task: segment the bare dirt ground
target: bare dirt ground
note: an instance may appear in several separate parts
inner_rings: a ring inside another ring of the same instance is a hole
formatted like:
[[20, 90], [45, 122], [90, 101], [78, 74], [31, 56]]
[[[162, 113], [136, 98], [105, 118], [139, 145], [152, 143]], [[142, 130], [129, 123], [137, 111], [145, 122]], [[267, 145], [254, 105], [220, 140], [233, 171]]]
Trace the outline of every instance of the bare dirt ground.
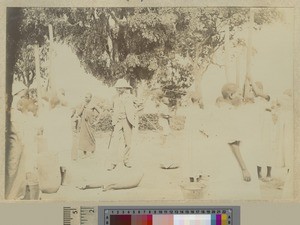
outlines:
[[[182, 173], [183, 169], [181, 165], [178, 169], [160, 169], [161, 162], [175, 162], [179, 166], [186, 148], [183, 143], [183, 136], [181, 132], [174, 131], [170, 137], [170, 143], [172, 143], [167, 151], [160, 148], [160, 136], [158, 132], [150, 131], [139, 131], [138, 136], [138, 142], [134, 141], [131, 155], [133, 167], [129, 169], [120, 164], [114, 171], [107, 171], [109, 150], [107, 149], [110, 133], [103, 133], [99, 134], [96, 140], [96, 149], [95, 153], [85, 157], [80, 152], [77, 160], [72, 162], [68, 168], [67, 184], [60, 187], [57, 193], [51, 194], [41, 194], [41, 200], [46, 200], [91, 201], [100, 201], [104, 202], [108, 201], [117, 202], [128, 201], [132, 202], [143, 201], [160, 201], [164, 200], [171, 201], [185, 201], [180, 185], [183, 180]], [[144, 174], [138, 187], [130, 189], [114, 190], [105, 191], [101, 188], [81, 190], [77, 187], [84, 184], [96, 182], [100, 184], [106, 184], [123, 179], [129, 178], [135, 174]], [[280, 199], [281, 197], [285, 178], [280, 171], [275, 169], [273, 172], [274, 179], [270, 182], [260, 182], [261, 199]], [[205, 196], [201, 199], [211, 199], [211, 196]]]

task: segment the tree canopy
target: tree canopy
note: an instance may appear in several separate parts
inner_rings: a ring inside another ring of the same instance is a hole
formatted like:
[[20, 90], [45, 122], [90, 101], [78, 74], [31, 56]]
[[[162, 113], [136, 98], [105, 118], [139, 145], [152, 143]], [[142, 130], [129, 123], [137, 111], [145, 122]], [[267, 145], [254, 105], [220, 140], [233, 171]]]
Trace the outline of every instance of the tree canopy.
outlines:
[[[214, 63], [214, 53], [224, 45], [225, 33], [225, 26], [229, 26], [231, 46], [245, 45], [245, 41], [235, 37], [235, 33], [241, 31], [249, 20], [249, 8], [226, 8], [24, 8], [20, 10], [21, 22], [19, 29], [21, 40], [18, 46], [18, 61], [13, 68], [18, 80], [23, 80], [28, 86], [35, 75], [33, 64], [31, 45], [38, 43], [42, 50], [41, 55], [42, 62], [47, 58], [47, 47], [49, 40], [48, 25], [52, 24], [54, 33], [54, 40], [68, 44], [74, 50], [86, 72], [101, 80], [111, 86], [118, 78], [124, 77], [130, 81], [131, 85], [135, 87], [140, 80], [147, 80], [150, 86], [160, 86], [171, 97], [178, 98], [193, 82], [199, 85], [201, 78], [209, 66]], [[257, 30], [263, 24], [282, 19], [281, 12], [274, 8], [255, 9], [255, 26]], [[42, 67], [42, 75], [47, 76], [47, 69]]]

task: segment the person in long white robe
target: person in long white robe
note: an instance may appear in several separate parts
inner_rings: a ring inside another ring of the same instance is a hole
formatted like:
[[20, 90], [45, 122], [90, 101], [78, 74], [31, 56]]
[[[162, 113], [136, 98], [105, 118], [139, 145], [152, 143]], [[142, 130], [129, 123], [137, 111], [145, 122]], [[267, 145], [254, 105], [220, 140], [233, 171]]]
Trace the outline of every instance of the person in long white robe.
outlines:
[[223, 86], [222, 90], [223, 100], [220, 108], [213, 111], [214, 116], [210, 117], [211, 124], [209, 129], [206, 129], [209, 137], [211, 139], [210, 144], [211, 148], [209, 148], [204, 156], [206, 164], [205, 167], [209, 168], [209, 174], [210, 176], [207, 189], [210, 198], [217, 199], [230, 199], [249, 200], [260, 199], [261, 195], [260, 193], [258, 180], [256, 174], [256, 170], [255, 157], [253, 157], [253, 151], [252, 147], [249, 143], [251, 142], [246, 132], [249, 128], [246, 122], [249, 115], [246, 107], [242, 106], [241, 93], [237, 86], [229, 83]]
[[[247, 92], [245, 96], [246, 101], [248, 105], [248, 109], [252, 111], [252, 116], [249, 117], [254, 127], [260, 128], [255, 132], [253, 134], [256, 146], [254, 149], [255, 150], [254, 154], [257, 159], [257, 177], [263, 181], [268, 182], [272, 180], [272, 168], [276, 165], [276, 161], [277, 147], [278, 147], [276, 138], [278, 129], [278, 124], [275, 119], [276, 114], [274, 108], [272, 105], [271, 97], [265, 93], [262, 82], [253, 82], [252, 78], [248, 77], [245, 84], [249, 86], [249, 90]], [[263, 169], [266, 168], [266, 176], [263, 176]], [[253, 120], [254, 117], [257, 120]]]
[[[185, 117], [184, 136], [184, 147], [182, 151], [182, 177], [192, 179], [197, 177], [208, 168], [202, 168], [205, 167], [201, 164], [207, 159], [205, 157], [207, 149], [205, 149], [206, 134], [204, 130], [203, 124], [204, 120], [204, 111], [200, 107], [197, 97], [192, 96], [184, 110]], [[201, 154], [203, 156], [196, 157]]]
[[[254, 102], [252, 105], [255, 111], [253, 115], [258, 117], [258, 127], [260, 128], [258, 133], [259, 137], [258, 137], [260, 145], [257, 149], [258, 150], [257, 155], [257, 170], [258, 178], [262, 180], [267, 182], [272, 180], [272, 169], [276, 164], [276, 158], [277, 148], [276, 139], [278, 128], [278, 124], [275, 119], [276, 113], [274, 107], [274, 100], [271, 100], [270, 96], [264, 93], [263, 84], [260, 82], [255, 82], [255, 84], [252, 84], [253, 90], [255, 97]], [[266, 167], [266, 175], [265, 178], [262, 174], [262, 169]]]
[[294, 144], [293, 137], [293, 107], [292, 90], [286, 90], [283, 95], [279, 100], [278, 119], [279, 129], [278, 136], [278, 140], [279, 160], [280, 166], [286, 170], [287, 174], [285, 182], [283, 189], [283, 193], [282, 197], [286, 199], [293, 197], [293, 186], [294, 168], [293, 170], [294, 164], [294, 147], [293, 142]]
[[[72, 137], [71, 110], [61, 104], [60, 100], [56, 97], [53, 97], [50, 101], [50, 111], [44, 115], [44, 136], [47, 140], [48, 145], [47, 150], [58, 156], [59, 164], [61, 168], [65, 169], [70, 166], [71, 159]], [[63, 172], [65, 171], [60, 171]]]
[[[38, 125], [36, 117], [30, 112], [29, 108], [34, 108], [34, 102], [28, 99], [24, 98], [18, 99], [16, 98], [13, 105], [11, 109], [11, 132], [9, 140], [10, 146], [8, 157], [7, 166], [7, 170], [6, 199], [21, 199], [33, 197], [34, 195], [37, 196], [39, 191], [37, 189], [34, 194], [32, 187], [38, 185], [37, 166], [37, 133]], [[29, 190], [33, 196], [26, 196], [26, 187], [30, 185]]]

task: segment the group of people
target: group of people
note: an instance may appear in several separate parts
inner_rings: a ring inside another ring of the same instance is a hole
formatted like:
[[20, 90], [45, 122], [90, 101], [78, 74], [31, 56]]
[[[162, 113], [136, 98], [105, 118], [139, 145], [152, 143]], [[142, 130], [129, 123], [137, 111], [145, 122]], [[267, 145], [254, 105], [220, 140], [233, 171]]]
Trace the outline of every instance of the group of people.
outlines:
[[[266, 182], [272, 181], [272, 167], [285, 167], [288, 178], [284, 190], [292, 190], [292, 148], [292, 94], [290, 90], [286, 91], [283, 98], [274, 100], [264, 92], [261, 82], [253, 82], [251, 78], [247, 77], [243, 93], [237, 85], [232, 83], [225, 84], [221, 90], [221, 95], [216, 101], [216, 108], [211, 112], [205, 113], [200, 96], [195, 92], [190, 96], [188, 105], [186, 109], [184, 134], [185, 133], [182, 162], [166, 160], [160, 167], [164, 169], [178, 168], [181, 162], [182, 176], [195, 180], [194, 178], [206, 174], [210, 174], [209, 189], [211, 195], [217, 198], [222, 198], [257, 199], [261, 197], [258, 180]], [[114, 128], [111, 139], [112, 147], [109, 170], [114, 170], [120, 162], [127, 168], [131, 168], [130, 157], [130, 151], [132, 147], [132, 130], [136, 125], [136, 109], [134, 99], [130, 93], [131, 86], [124, 80], [119, 80], [115, 86], [119, 94], [114, 100], [112, 124]], [[159, 118], [157, 123], [160, 125], [161, 149], [168, 149], [171, 135], [170, 120], [171, 116], [168, 98], [162, 94], [155, 98], [155, 103]], [[167, 157], [172, 158], [173, 151], [168, 151]], [[242, 190], [238, 196], [236, 193], [236, 189]], [[215, 162], [224, 163], [224, 165], [213, 164]], [[207, 145], [207, 139], [212, 140]]]
[[11, 110], [11, 116], [10, 133], [8, 141], [9, 150], [6, 156], [6, 199], [38, 199], [41, 190], [47, 193], [52, 193], [58, 190], [59, 186], [64, 183], [64, 179], [69, 162], [68, 151], [72, 141], [71, 121], [69, 118], [70, 111], [65, 100], [65, 95], [64, 90], [60, 89], [57, 93], [53, 93], [38, 100], [35, 92], [32, 97], [29, 90], [24, 90], [16, 94], [14, 98]]
[[[191, 104], [187, 109], [185, 128], [187, 136], [186, 137], [188, 149], [190, 149], [187, 162], [191, 163], [195, 157], [195, 152], [198, 153], [197, 162], [190, 166], [189, 173], [193, 175], [199, 170], [210, 175], [209, 190], [212, 196], [218, 198], [257, 199], [261, 198], [260, 186], [258, 181], [268, 182], [272, 181], [272, 167], [285, 168], [287, 178], [284, 187], [284, 197], [292, 197], [292, 188], [291, 179], [293, 159], [291, 158], [293, 154], [292, 137], [292, 101], [291, 90], [285, 91], [282, 97], [273, 101], [270, 96], [264, 93], [263, 87], [260, 82], [253, 82], [251, 78], [247, 77], [244, 88], [244, 94], [236, 84], [230, 83], [224, 85], [221, 91], [222, 95], [216, 101], [216, 108], [207, 113], [202, 110], [199, 103], [201, 99], [196, 96], [191, 96]], [[262, 172], [266, 169], [266, 173]]]
[[[115, 85], [117, 91], [117, 95], [113, 101], [113, 110], [112, 121], [113, 131], [110, 137], [108, 148], [111, 150], [110, 164], [107, 169], [109, 171], [113, 170], [122, 161], [123, 165], [128, 168], [132, 167], [131, 163], [129, 162], [131, 149], [132, 130], [136, 125], [136, 110], [133, 96], [129, 93], [132, 88], [125, 79], [119, 79]], [[84, 156], [88, 154], [94, 154], [96, 147], [94, 124], [95, 126], [99, 121], [99, 117], [101, 110], [97, 105], [92, 102], [92, 96], [89, 92], [85, 98], [85, 102], [80, 106], [78, 111], [74, 111], [72, 116], [73, 120], [76, 124], [76, 129], [78, 133], [78, 149], [75, 145], [75, 151], [82, 152]]]
[[[292, 125], [292, 102], [291, 91], [286, 91], [283, 98], [277, 101], [271, 101], [270, 97], [264, 93], [262, 84], [258, 82], [254, 83], [251, 78], [247, 78], [243, 94], [236, 84], [230, 83], [224, 85], [221, 90], [222, 96], [216, 100], [216, 107], [213, 113], [204, 113], [200, 96], [195, 92], [190, 96], [185, 115], [185, 138], [182, 165], [186, 170], [184, 176], [193, 177], [198, 170], [205, 171], [211, 175], [211, 194], [216, 196], [221, 193], [226, 193], [226, 183], [228, 183], [227, 196], [236, 196], [236, 187], [244, 191], [241, 197], [259, 197], [255, 191], [258, 186], [255, 177], [267, 182], [272, 180], [272, 168], [274, 161], [275, 149], [281, 154], [280, 159], [281, 166], [285, 166], [290, 174], [292, 169], [292, 137], [291, 133]], [[97, 105], [92, 103], [92, 93], [86, 94], [84, 103], [72, 111], [67, 106], [64, 96], [64, 92], [60, 91], [59, 93], [43, 100], [43, 105], [46, 110], [37, 107], [37, 103], [28, 98], [22, 97], [17, 100], [16, 106], [12, 108], [11, 132], [7, 174], [6, 195], [7, 199], [26, 199], [26, 190], [32, 187], [31, 195], [36, 192], [37, 183], [47, 193], [52, 193], [58, 190], [59, 186], [64, 184], [70, 161], [76, 158], [79, 151], [84, 157], [94, 153], [96, 149], [95, 129], [93, 128], [99, 121], [101, 110]], [[131, 92], [132, 88], [125, 79], [119, 79], [114, 86], [117, 91], [117, 95], [113, 100], [112, 126], [113, 127], [109, 142], [109, 153], [107, 171], [113, 171], [119, 166], [130, 168], [134, 167], [131, 155], [133, 130], [138, 125], [137, 111], [141, 110]], [[169, 102], [167, 96], [161, 95], [155, 100], [159, 118], [158, 122], [161, 128], [161, 147], [166, 148], [171, 133], [170, 122], [171, 114], [169, 108]], [[221, 143], [213, 147], [207, 144], [208, 139], [214, 140], [210, 143]], [[194, 153], [201, 154], [201, 159], [195, 162]], [[72, 121], [75, 131], [76, 137], [72, 132]], [[263, 168], [267, 169], [266, 176], [263, 175]], [[54, 159], [50, 163], [46, 163], [47, 159]], [[38, 159], [38, 153], [44, 156]], [[45, 177], [45, 173], [53, 174]], [[46, 162], [39, 162], [42, 158]], [[165, 169], [171, 167], [163, 165]], [[214, 164], [215, 161], [222, 164]]]

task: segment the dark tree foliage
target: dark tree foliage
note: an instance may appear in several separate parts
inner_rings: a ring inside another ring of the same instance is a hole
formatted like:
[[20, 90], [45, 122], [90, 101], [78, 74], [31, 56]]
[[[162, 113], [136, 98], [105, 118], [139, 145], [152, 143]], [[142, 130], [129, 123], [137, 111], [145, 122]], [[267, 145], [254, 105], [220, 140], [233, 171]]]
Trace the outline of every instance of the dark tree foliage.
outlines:
[[[118, 78], [125, 77], [130, 81], [132, 86], [136, 87], [141, 80], [148, 80], [150, 86], [154, 83], [158, 84], [166, 91], [174, 90], [178, 93], [183, 92], [194, 82], [200, 87], [201, 78], [213, 60], [215, 52], [224, 45], [224, 27], [229, 25], [231, 43], [245, 43], [241, 40], [235, 40], [235, 33], [245, 28], [244, 26], [249, 20], [249, 9], [243, 8], [230, 8], [225, 8], [25, 8], [21, 10], [22, 20], [19, 29], [22, 45], [17, 47], [22, 49], [19, 58], [20, 63], [16, 65], [16, 77], [29, 85], [28, 80], [32, 80], [35, 75], [33, 64], [27, 62], [32, 60], [32, 56], [25, 49], [37, 43], [46, 50], [49, 40], [48, 27], [50, 23], [53, 27], [55, 41], [65, 43], [72, 47], [86, 71], [108, 85], [113, 85]], [[255, 18], [256, 27], [282, 18], [280, 12], [275, 9], [256, 9]], [[183, 64], [178, 56], [188, 59], [190, 63]], [[45, 61], [47, 57], [43, 55], [48, 51], [44, 51], [40, 60]], [[46, 76], [47, 68], [42, 68], [42, 75]], [[174, 94], [171, 97], [176, 99], [182, 95]]]

